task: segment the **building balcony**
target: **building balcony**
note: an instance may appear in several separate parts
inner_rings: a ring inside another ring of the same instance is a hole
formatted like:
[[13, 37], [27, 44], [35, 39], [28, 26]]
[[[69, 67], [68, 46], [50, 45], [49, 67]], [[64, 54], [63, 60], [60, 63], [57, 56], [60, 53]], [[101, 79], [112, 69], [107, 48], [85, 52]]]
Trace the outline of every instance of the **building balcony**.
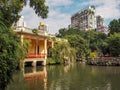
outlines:
[[31, 53], [30, 52], [27, 56], [27, 58], [45, 58], [46, 54], [44, 53], [37, 54]]

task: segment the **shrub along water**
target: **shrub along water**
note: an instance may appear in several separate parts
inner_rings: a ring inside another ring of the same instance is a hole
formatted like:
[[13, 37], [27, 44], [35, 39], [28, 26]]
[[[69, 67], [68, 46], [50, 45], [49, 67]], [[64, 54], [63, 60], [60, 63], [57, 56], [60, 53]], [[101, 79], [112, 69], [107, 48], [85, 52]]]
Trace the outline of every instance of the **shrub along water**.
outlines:
[[70, 47], [70, 45], [68, 41], [62, 41], [62, 38], [61, 41], [56, 43], [55, 42], [54, 48], [49, 49], [48, 54], [49, 52], [50, 56], [47, 61], [48, 64], [54, 64], [67, 63], [74, 62], [75, 59], [76, 61], [76, 53], [75, 49]]
[[10, 29], [6, 27], [2, 21], [0, 21], [0, 90], [4, 90], [5, 88], [12, 78], [12, 75], [17, 66], [19, 62], [18, 60], [23, 59], [23, 58], [25, 55], [24, 50], [23, 52], [24, 48], [23, 45], [21, 43], [20, 39], [11, 31], [10, 30]]

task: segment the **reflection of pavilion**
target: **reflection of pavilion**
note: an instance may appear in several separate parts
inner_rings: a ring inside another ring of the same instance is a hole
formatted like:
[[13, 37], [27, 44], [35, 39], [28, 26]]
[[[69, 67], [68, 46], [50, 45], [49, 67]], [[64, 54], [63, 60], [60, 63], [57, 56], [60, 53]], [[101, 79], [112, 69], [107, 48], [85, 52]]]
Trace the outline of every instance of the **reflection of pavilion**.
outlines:
[[25, 81], [28, 85], [29, 90], [38, 90], [38, 89], [42, 90], [46, 90], [47, 88], [47, 72], [46, 67], [31, 67], [27, 68], [27, 66], [23, 72], [23, 74]]

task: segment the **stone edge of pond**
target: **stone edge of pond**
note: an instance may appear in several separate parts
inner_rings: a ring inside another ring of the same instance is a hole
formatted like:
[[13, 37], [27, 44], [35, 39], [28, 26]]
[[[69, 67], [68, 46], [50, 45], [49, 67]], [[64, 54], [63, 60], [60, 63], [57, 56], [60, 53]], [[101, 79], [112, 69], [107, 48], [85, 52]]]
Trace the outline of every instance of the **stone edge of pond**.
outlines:
[[104, 57], [100, 58], [93, 58], [95, 59], [89, 58], [86, 63], [89, 65], [103, 66], [120, 66], [120, 57], [109, 57], [105, 58], [107, 57]]

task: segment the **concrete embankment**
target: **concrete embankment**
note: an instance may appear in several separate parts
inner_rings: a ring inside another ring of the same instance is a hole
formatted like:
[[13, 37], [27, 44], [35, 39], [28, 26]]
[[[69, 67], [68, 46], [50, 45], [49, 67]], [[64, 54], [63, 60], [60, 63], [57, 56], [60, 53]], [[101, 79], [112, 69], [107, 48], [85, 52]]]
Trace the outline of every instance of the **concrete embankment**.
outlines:
[[111, 57], [107, 58], [96, 58], [94, 59], [90, 58], [87, 60], [87, 64], [92, 65], [105, 66], [120, 66], [120, 57]]

